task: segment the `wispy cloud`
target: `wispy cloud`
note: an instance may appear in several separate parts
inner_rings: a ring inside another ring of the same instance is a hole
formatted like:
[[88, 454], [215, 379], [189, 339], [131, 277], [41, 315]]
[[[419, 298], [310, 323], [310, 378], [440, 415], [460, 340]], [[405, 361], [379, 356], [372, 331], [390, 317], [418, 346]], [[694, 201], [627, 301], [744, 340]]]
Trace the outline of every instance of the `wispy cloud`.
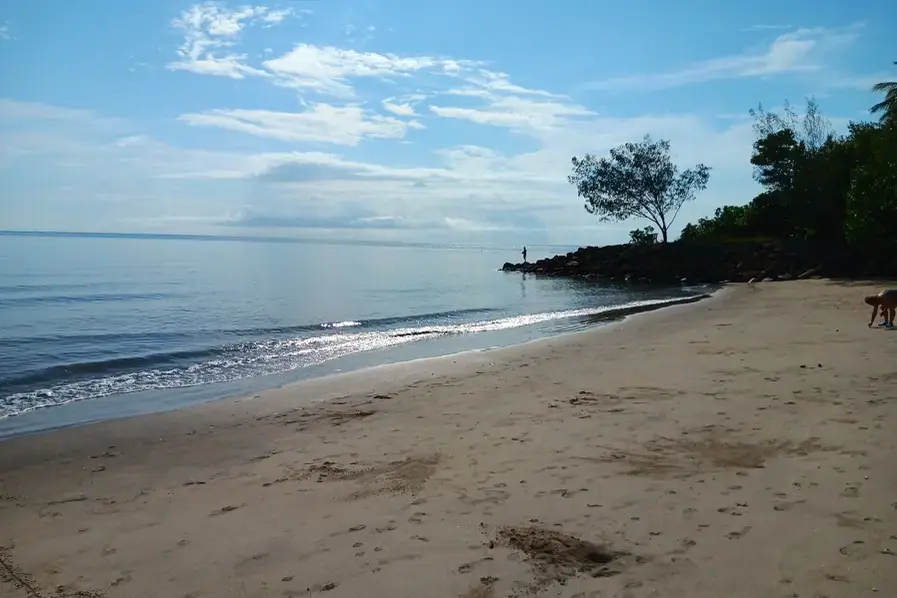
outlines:
[[[265, 24], [265, 26], [272, 26], [280, 23], [288, 17], [295, 14], [292, 8], [276, 10], [265, 9], [258, 12], [257, 16], [258, 20]], [[309, 14], [310, 11], [303, 10], [301, 14]]]
[[172, 21], [172, 26], [183, 33], [185, 38], [178, 51], [180, 59], [167, 65], [169, 69], [190, 71], [203, 74], [241, 79], [248, 75], [265, 75], [264, 71], [245, 65], [246, 55], [227, 51], [239, 41], [241, 34], [246, 26], [258, 21], [265, 26], [272, 26], [280, 23], [294, 12], [290, 9], [273, 10], [263, 6], [245, 6], [232, 10], [213, 2], [190, 6]]
[[416, 112], [413, 105], [409, 103], [395, 103], [388, 99], [381, 101], [384, 109], [394, 114], [402, 116], [416, 116]]
[[301, 90], [318, 92], [341, 97], [351, 97], [355, 92], [348, 79], [393, 79], [424, 72], [446, 75], [452, 75], [476, 66], [478, 63], [425, 56], [415, 56], [401, 57], [397, 55], [358, 51], [330, 46], [319, 46], [303, 43], [297, 45], [285, 55], [263, 62], [263, 68], [277, 79], [279, 84]]
[[12, 33], [12, 25], [9, 24], [9, 21], [3, 21], [0, 25], [0, 41], [12, 41], [16, 39]]
[[317, 103], [304, 112], [293, 113], [259, 110], [231, 109], [218, 109], [205, 112], [184, 114], [178, 119], [191, 125], [217, 127], [283, 141], [304, 142], [319, 142], [350, 146], [355, 146], [364, 138], [398, 139], [404, 137], [409, 129], [419, 129], [424, 127], [417, 121], [407, 121], [370, 112], [357, 105], [339, 106]]
[[609, 79], [589, 84], [590, 89], [612, 91], [635, 90], [656, 90], [716, 80], [779, 75], [785, 74], [815, 72], [823, 70], [825, 64], [822, 60], [827, 54], [856, 40], [862, 25], [858, 24], [841, 29], [819, 28], [804, 28], [780, 35], [768, 46], [739, 54], [702, 61], [669, 72], [634, 75]]
[[89, 127], [94, 130], [102, 131], [108, 133], [121, 133], [129, 130], [133, 127], [123, 119], [114, 117], [103, 116], [92, 110], [60, 107], [38, 102], [28, 102], [15, 100], [7, 98], [0, 98], [0, 119], [13, 126], [26, 126], [35, 122], [52, 123], [65, 127]]
[[483, 97], [485, 105], [481, 108], [459, 107], [440, 105], [430, 105], [428, 110], [441, 117], [465, 120], [479, 124], [510, 128], [519, 131], [543, 132], [557, 128], [569, 126], [573, 118], [593, 116], [596, 114], [582, 106], [569, 102], [535, 100], [513, 95], [487, 95]]

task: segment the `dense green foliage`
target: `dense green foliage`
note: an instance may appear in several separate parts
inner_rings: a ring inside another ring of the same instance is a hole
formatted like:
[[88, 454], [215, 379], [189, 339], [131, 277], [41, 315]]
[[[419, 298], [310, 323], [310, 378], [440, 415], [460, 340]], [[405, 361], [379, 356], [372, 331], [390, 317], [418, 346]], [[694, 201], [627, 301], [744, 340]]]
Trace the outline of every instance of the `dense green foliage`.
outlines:
[[641, 229], [635, 229], [630, 232], [630, 243], [637, 245], [650, 245], [658, 242], [658, 234], [653, 226], [648, 226]]
[[851, 123], [845, 136], [836, 136], [814, 102], [809, 100], [804, 116], [798, 117], [787, 105], [784, 115], [765, 113], [762, 108], [754, 111], [756, 139], [751, 160], [755, 170], [755, 178], [765, 190], [746, 205], [721, 207], [712, 216], [687, 225], [680, 234], [683, 240], [709, 240], [718, 241], [761, 238], [815, 243], [829, 253], [848, 252], [854, 255], [873, 255], [885, 259], [884, 253], [892, 256], [897, 237], [897, 104], [897, 82], [890, 88], [881, 88], [889, 94], [876, 111], [883, 113], [879, 123]]
[[623, 145], [611, 150], [608, 157], [602, 159], [587, 153], [582, 159], [576, 157], [572, 158], [573, 174], [568, 177], [568, 181], [576, 186], [578, 195], [585, 200], [585, 208], [589, 213], [597, 215], [603, 221], [622, 221], [634, 217], [648, 220], [658, 227], [663, 242], [667, 243], [669, 230], [683, 204], [694, 199], [697, 192], [705, 189], [709, 178], [709, 168], [702, 164], [680, 172], [670, 157], [670, 143], [665, 140], [654, 141], [647, 135], [642, 141]]

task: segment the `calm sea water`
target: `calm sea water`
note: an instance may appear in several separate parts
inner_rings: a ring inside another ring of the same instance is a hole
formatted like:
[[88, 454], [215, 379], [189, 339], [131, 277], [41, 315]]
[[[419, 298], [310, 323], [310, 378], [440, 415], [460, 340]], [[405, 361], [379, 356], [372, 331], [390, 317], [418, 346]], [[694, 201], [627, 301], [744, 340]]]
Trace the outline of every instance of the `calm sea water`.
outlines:
[[[697, 293], [697, 289], [609, 286], [573, 281], [536, 278], [496, 271], [503, 262], [517, 259], [518, 248], [403, 246], [204, 240], [191, 239], [24, 236], [0, 235], [0, 436], [124, 415], [159, 410], [280, 385], [295, 380], [389, 362], [511, 344], [594, 325], [619, 306], [650, 304]], [[531, 248], [531, 260], [569, 248]]]

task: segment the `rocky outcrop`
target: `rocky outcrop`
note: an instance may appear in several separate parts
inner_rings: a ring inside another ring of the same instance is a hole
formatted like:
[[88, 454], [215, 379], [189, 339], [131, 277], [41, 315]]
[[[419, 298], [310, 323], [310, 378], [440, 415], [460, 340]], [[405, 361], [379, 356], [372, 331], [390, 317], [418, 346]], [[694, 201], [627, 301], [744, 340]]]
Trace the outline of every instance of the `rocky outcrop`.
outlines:
[[784, 244], [772, 242], [742, 242], [720, 243], [675, 242], [666, 244], [642, 245], [622, 245], [580, 248], [576, 251], [531, 263], [505, 263], [501, 270], [548, 276], [574, 277], [592, 280], [625, 281], [664, 284], [685, 282], [702, 283], [769, 281], [811, 277], [820, 272], [819, 256], [805, 247], [788, 247]]

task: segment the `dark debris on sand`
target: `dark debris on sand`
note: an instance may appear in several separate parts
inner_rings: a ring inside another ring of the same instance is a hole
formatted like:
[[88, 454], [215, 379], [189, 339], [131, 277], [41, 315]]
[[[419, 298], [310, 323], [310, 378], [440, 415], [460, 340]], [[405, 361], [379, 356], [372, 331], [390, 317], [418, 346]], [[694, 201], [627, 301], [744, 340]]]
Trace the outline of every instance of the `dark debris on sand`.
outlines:
[[595, 577], [607, 577], [620, 573], [626, 564], [630, 553], [612, 548], [607, 545], [587, 541], [565, 533], [534, 526], [524, 527], [504, 526], [497, 529], [497, 543], [526, 554], [536, 574], [535, 586], [543, 586], [553, 582], [563, 583], [568, 578], [577, 574], [585, 574]]

